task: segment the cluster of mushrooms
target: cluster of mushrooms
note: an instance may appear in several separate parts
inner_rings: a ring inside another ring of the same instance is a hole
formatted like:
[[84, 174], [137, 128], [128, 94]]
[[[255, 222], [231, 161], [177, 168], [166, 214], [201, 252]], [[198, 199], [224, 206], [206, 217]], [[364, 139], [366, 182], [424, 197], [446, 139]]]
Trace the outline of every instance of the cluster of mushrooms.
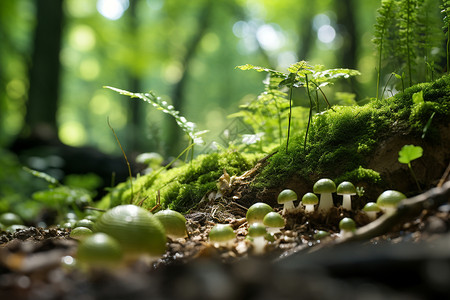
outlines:
[[[302, 211], [306, 214], [319, 214], [326, 215], [334, 205], [332, 195], [335, 192], [342, 197], [342, 208], [346, 210], [352, 210], [352, 196], [357, 195], [357, 190], [351, 182], [345, 181], [341, 183], [336, 187], [335, 183], [330, 179], [325, 178], [317, 181], [313, 187], [313, 192], [309, 192], [303, 195], [301, 203], [295, 206], [294, 202], [298, 200], [297, 194], [292, 189], [285, 189], [280, 192], [277, 198], [277, 203], [284, 205], [281, 214], [275, 211], [266, 203], [258, 202], [252, 205], [248, 210], [246, 216], [248, 224], [248, 240], [253, 244], [253, 250], [255, 254], [260, 254], [264, 253], [265, 246], [267, 241], [273, 241], [275, 234], [285, 227], [285, 221], [284, 216]], [[394, 190], [386, 190], [378, 198], [376, 202], [367, 202], [363, 209], [370, 220], [375, 220], [378, 213], [390, 213], [395, 210], [399, 202], [407, 197], [402, 193]], [[209, 236], [210, 242], [216, 247], [230, 247], [233, 243], [236, 236], [230, 225], [226, 224], [217, 224], [211, 230]], [[352, 234], [356, 229], [356, 223], [352, 218], [344, 217], [339, 221], [340, 236], [344, 237]], [[325, 231], [317, 231], [313, 238], [320, 239], [330, 234]]]
[[134, 205], [119, 205], [107, 211], [99, 217], [96, 221], [84, 226], [79, 226], [75, 225], [70, 234], [71, 238], [76, 239], [80, 241], [77, 251], [77, 260], [82, 266], [91, 267], [116, 267], [122, 264], [139, 259], [143, 259], [150, 262], [157, 258], [161, 257], [166, 251], [166, 245], [167, 237], [174, 239], [187, 237], [186, 221], [185, 217], [180, 213], [169, 209], [163, 210], [153, 214], [141, 207]]
[[[133, 205], [119, 205], [105, 212], [95, 221], [87, 219], [77, 221], [70, 233], [71, 237], [80, 241], [77, 253], [77, 261], [86, 266], [112, 267], [144, 257], [151, 261], [165, 253], [167, 237], [173, 239], [184, 238], [188, 235], [184, 216], [178, 212], [168, 209], [160, 211], [154, 214], [140, 207]], [[342, 209], [351, 210], [351, 196], [356, 195], [356, 189], [352, 183], [345, 181], [337, 186], [331, 179], [320, 179], [313, 185], [313, 191], [304, 194], [299, 205], [295, 206], [297, 195], [293, 190], [287, 189], [280, 192], [277, 198], [279, 204], [284, 206], [280, 213], [275, 211], [270, 205], [260, 202], [255, 203], [247, 210], [246, 217], [248, 228], [246, 239], [250, 244], [254, 254], [263, 254], [268, 241], [274, 241], [277, 235], [285, 226], [285, 219], [286, 215], [303, 211], [305, 215], [314, 214], [326, 215], [334, 205], [332, 196], [335, 192], [343, 197]], [[395, 209], [398, 203], [407, 196], [397, 191], [389, 190], [384, 192], [378, 197], [377, 202], [368, 202], [363, 209], [370, 219], [374, 220], [379, 212], [387, 213]], [[237, 235], [230, 224], [215, 224], [208, 233], [209, 243], [214, 247], [222, 247], [229, 248], [233, 246]], [[340, 235], [345, 236], [353, 233], [356, 228], [355, 222], [350, 218], [346, 217], [339, 221]], [[330, 233], [323, 231], [317, 231], [313, 238], [320, 239]]]

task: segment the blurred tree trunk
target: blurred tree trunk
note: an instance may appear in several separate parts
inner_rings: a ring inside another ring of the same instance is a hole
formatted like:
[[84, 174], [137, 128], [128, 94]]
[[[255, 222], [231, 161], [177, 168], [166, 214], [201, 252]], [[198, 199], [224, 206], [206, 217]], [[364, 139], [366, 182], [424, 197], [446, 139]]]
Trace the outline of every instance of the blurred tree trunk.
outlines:
[[[142, 135], [141, 125], [142, 117], [140, 109], [144, 103], [135, 99], [128, 101], [128, 107], [129, 121], [127, 125], [127, 144], [129, 145], [128, 149], [131, 153], [136, 152], [141, 152], [144, 144], [142, 141], [146, 139]], [[130, 1], [129, 6], [129, 17], [128, 30], [134, 44], [133, 47], [138, 53], [138, 34], [137, 29], [139, 25], [136, 12], [137, 1]], [[129, 65], [129, 86], [128, 90], [134, 92], [141, 92], [140, 88], [141, 88], [140, 80], [134, 70]]]
[[57, 131], [56, 114], [58, 105], [60, 74], [60, 63], [59, 58], [61, 46], [61, 38], [63, 23], [63, 0], [35, 0], [36, 6], [36, 20], [37, 22], [34, 34], [34, 44], [32, 56], [31, 66], [29, 70], [29, 80], [30, 84], [28, 98], [26, 116], [26, 124], [23, 133], [36, 135], [44, 139], [57, 139]]
[[[342, 35], [343, 39], [343, 43], [342, 47], [339, 52], [338, 57], [338, 66], [343, 68], [347, 68], [356, 69], [358, 57], [357, 58], [358, 38], [355, 23], [355, 18], [356, 2], [353, 0], [343, 0], [341, 1], [336, 1], [335, 12], [336, 10], [337, 18], [338, 32]], [[352, 88], [352, 92], [354, 92], [358, 89], [356, 80], [353, 78], [351, 78]]]
[[299, 19], [299, 25], [300, 31], [299, 33], [300, 37], [299, 41], [300, 41], [297, 53], [298, 61], [303, 60], [308, 60], [308, 56], [311, 48], [314, 44], [315, 40], [315, 37], [312, 25], [313, 24], [313, 20], [316, 14], [316, 8], [315, 1], [311, 1], [305, 9], [308, 12], [303, 14]]
[[[201, 41], [208, 29], [211, 21], [213, 2], [212, 0], [208, 0], [199, 15], [198, 20], [198, 28], [187, 47], [187, 49], [182, 61], [182, 69], [183, 71], [180, 79], [173, 89], [171, 97], [173, 105], [176, 110], [180, 111], [182, 115], [184, 101], [185, 99], [185, 90], [189, 74], [189, 70], [190, 64]], [[169, 132], [167, 141], [166, 152], [170, 155], [178, 155], [187, 144], [183, 147], [180, 147], [180, 129], [173, 118], [170, 118], [168, 129]]]

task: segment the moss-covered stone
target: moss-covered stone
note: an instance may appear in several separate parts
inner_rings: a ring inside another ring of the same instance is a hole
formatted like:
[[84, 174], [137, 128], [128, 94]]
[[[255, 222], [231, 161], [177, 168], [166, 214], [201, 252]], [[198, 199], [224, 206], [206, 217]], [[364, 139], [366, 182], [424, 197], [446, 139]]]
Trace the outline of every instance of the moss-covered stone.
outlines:
[[240, 175], [254, 165], [258, 157], [257, 155], [243, 154], [233, 150], [229, 150], [222, 153], [213, 153], [206, 155], [200, 155], [191, 162], [181, 166], [136, 178], [133, 182], [133, 201], [129, 181], [121, 184], [112, 189], [110, 193], [101, 200], [98, 207], [107, 208], [121, 204], [142, 202], [143, 207], [149, 209], [153, 208], [156, 204], [156, 199], [159, 191], [160, 195], [160, 199], [162, 207], [170, 208], [178, 211], [185, 212], [197, 204], [208, 191], [216, 190], [216, 183], [225, 170], [231, 175]]
[[[289, 150], [287, 154], [283, 145], [279, 151], [268, 159], [266, 166], [251, 174], [257, 174], [250, 187], [245, 187], [245, 191], [255, 193], [244, 199], [245, 195], [239, 192], [242, 201], [252, 202], [263, 201], [270, 203], [276, 200], [275, 195], [285, 188], [293, 188], [298, 193], [302, 194], [312, 189], [312, 183], [322, 177], [329, 177], [338, 182], [349, 180], [355, 184], [378, 185], [380, 190], [389, 184], [404, 184], [405, 191], [409, 183], [395, 182], [386, 174], [393, 169], [385, 168], [375, 158], [382, 157], [388, 167], [399, 165], [397, 169], [405, 168], [397, 162], [398, 148], [405, 144], [390, 147], [393, 137], [397, 137], [397, 143], [405, 143], [418, 142], [431, 147], [436, 145], [448, 152], [445, 139], [440, 133], [441, 128], [447, 126], [450, 115], [450, 76], [445, 76], [435, 82], [418, 84], [390, 98], [378, 100], [374, 99], [362, 106], [335, 106], [328, 110], [313, 117], [305, 149], [304, 144], [305, 132], [294, 132], [289, 144]], [[217, 190], [216, 183], [225, 168], [230, 175], [239, 175], [253, 167], [259, 155], [248, 156], [235, 151], [229, 150], [222, 153], [214, 153], [197, 157], [192, 163], [161, 172], [156, 176], [152, 174], [136, 178], [133, 183], [134, 194], [132, 203], [137, 203], [143, 200], [143, 207], [150, 209], [156, 204], [156, 199], [159, 190], [161, 197], [161, 204], [165, 207], [184, 212], [195, 206], [208, 191]], [[125, 182], [114, 188], [102, 201], [100, 206], [107, 207], [131, 202], [131, 191], [129, 182]], [[421, 91], [424, 100], [413, 102], [413, 95]], [[431, 125], [422, 139], [424, 128], [434, 112]], [[426, 158], [428, 152], [425, 146], [423, 162], [434, 161], [435, 157]], [[408, 176], [408, 169], [403, 169], [399, 177], [403, 180]], [[265, 192], [267, 199], [260, 199]], [[441, 152], [441, 157], [448, 154]], [[304, 189], [300, 188], [298, 184], [303, 185]]]
[[[367, 104], [363, 106], [337, 106], [313, 117], [306, 147], [304, 149], [304, 134], [300, 134], [291, 139], [288, 153], [281, 147], [278, 153], [271, 157], [270, 162], [254, 183], [258, 187], [274, 187], [286, 184], [289, 179], [297, 176], [313, 182], [324, 175], [335, 179], [361, 181], [373, 183], [380, 183], [383, 179], [377, 171], [366, 169], [375, 149], [380, 146], [380, 142], [399, 132], [403, 135], [407, 135], [420, 138], [424, 128], [433, 113], [432, 124], [428, 130], [424, 140], [434, 143], [439, 142], [439, 124], [446, 125], [450, 116], [450, 76], [445, 76], [432, 83], [424, 83], [416, 85], [390, 98], [379, 100], [373, 99]], [[413, 94], [423, 90], [423, 102], [413, 103]]]

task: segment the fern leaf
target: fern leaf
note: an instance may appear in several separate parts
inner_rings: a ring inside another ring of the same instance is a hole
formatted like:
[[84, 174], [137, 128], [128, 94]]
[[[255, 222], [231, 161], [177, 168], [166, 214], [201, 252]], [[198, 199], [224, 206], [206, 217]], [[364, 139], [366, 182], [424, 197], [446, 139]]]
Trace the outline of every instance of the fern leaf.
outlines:
[[135, 93], [120, 89], [108, 86], [103, 87], [114, 91], [122, 95], [128, 96], [132, 98], [138, 98], [146, 102], [151, 104], [158, 110], [162, 111], [162, 112], [172, 116], [175, 120], [177, 124], [190, 138], [194, 143], [199, 144], [203, 142], [200, 136], [208, 131], [196, 131], [196, 125], [192, 122], [187, 121], [185, 117], [181, 116], [177, 110], [175, 110], [173, 106], [164, 101], [159, 97], [156, 96], [153, 92], [145, 93]]

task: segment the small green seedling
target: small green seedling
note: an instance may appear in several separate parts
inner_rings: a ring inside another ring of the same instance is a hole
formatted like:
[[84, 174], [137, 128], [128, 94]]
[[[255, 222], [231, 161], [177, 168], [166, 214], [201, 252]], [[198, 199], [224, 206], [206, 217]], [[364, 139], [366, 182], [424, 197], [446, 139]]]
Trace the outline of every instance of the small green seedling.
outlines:
[[411, 165], [411, 161], [412, 161], [423, 156], [423, 148], [419, 146], [410, 145], [406, 145], [402, 147], [402, 148], [399, 152], [399, 156], [398, 160], [400, 163], [407, 164], [416, 183], [419, 190], [421, 192], [421, 188], [414, 172]]

